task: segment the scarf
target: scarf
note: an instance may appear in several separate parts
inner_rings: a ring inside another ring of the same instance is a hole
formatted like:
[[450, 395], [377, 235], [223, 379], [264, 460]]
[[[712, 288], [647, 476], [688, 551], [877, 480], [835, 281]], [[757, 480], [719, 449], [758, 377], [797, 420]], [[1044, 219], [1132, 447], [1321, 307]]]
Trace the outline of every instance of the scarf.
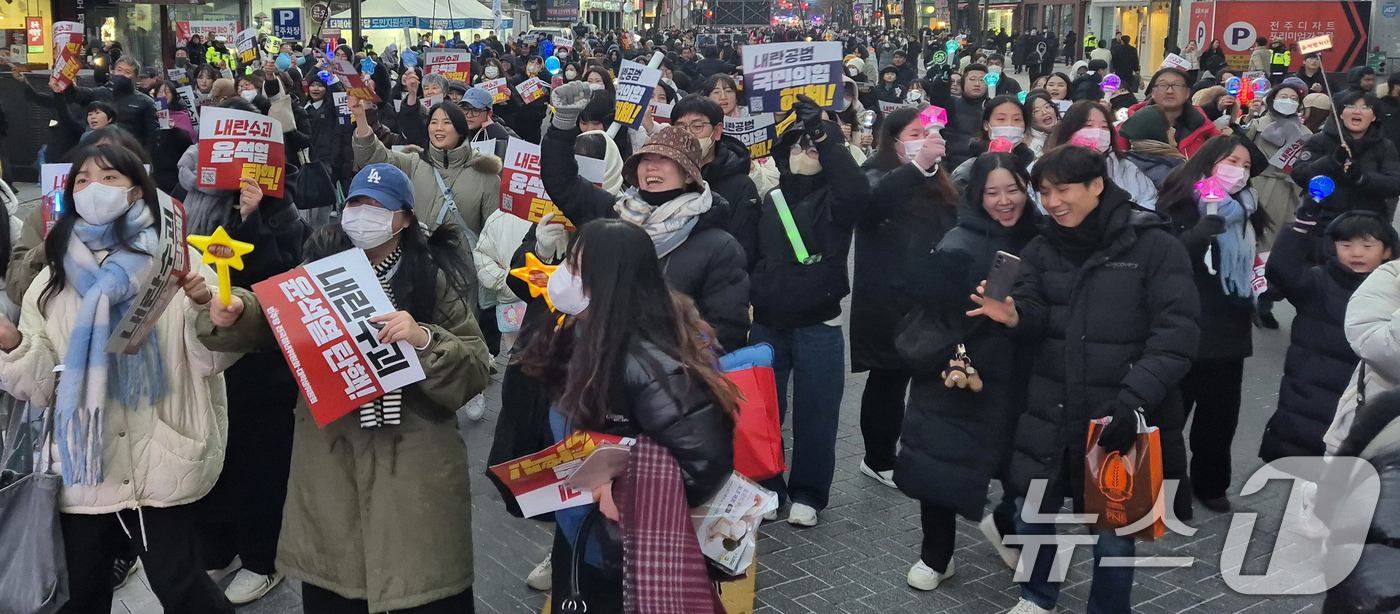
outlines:
[[725, 610], [714, 584], [709, 579], [705, 557], [701, 550], [695, 527], [691, 519], [679, 466], [671, 453], [644, 435], [639, 435], [629, 458], [627, 471], [618, 481], [613, 492], [619, 511], [623, 550], [623, 614], [694, 614], [704, 612], [723, 614]]
[[[387, 425], [399, 425], [401, 421], [402, 394], [400, 390], [392, 390], [360, 407], [360, 427], [366, 429], [377, 428]], [[373, 267], [376, 277], [391, 303], [397, 305], [392, 288], [391, 280], [403, 253], [401, 244], [381, 263]]]
[[[1226, 219], [1225, 231], [1215, 237], [1215, 243], [1219, 248], [1220, 265], [1217, 273], [1225, 295], [1246, 298], [1252, 297], [1252, 283], [1254, 275], [1255, 235], [1253, 228], [1248, 222], [1248, 218], [1256, 211], [1258, 204], [1257, 194], [1253, 188], [1245, 188], [1227, 200], [1219, 203], [1217, 213]], [[1198, 200], [1198, 211], [1205, 216], [1206, 205]], [[1211, 265], [1209, 253], [1207, 255], [1207, 268]]]
[[1277, 147], [1283, 147], [1305, 137], [1307, 132], [1299, 116], [1281, 117], [1270, 109], [1267, 125], [1260, 130], [1259, 135], [1267, 142]]
[[[93, 252], [110, 250], [120, 242], [114, 234], [115, 222], [94, 226], [80, 219], [76, 222], [63, 261], [67, 283], [81, 297], [64, 359], [64, 371], [58, 382], [54, 428], [65, 485], [96, 485], [103, 480], [103, 436], [104, 412], [108, 397], [116, 400], [119, 407], [136, 410], [144, 396], [151, 405], [161, 400], [170, 391], [155, 330], [134, 355], [112, 355], [105, 352], [113, 317], [119, 318], [135, 297], [141, 281], [151, 266], [158, 239], [153, 216], [143, 200], [135, 202], [125, 214], [127, 232], [134, 237], [132, 250], [110, 251], [101, 263]], [[109, 369], [115, 371], [115, 377], [109, 378]]]
[[1102, 244], [1106, 230], [1107, 217], [1104, 212], [1104, 203], [1101, 201], [1099, 206], [1095, 207], [1077, 227], [1065, 227], [1055, 222], [1053, 216], [1046, 216], [1045, 236], [1068, 260], [1078, 266], [1082, 266]]
[[698, 216], [710, 210], [713, 200], [712, 192], [706, 182], [703, 192], [686, 192], [664, 204], [656, 206], [647, 203], [636, 187], [629, 188], [619, 197], [614, 206], [621, 219], [641, 226], [652, 239], [658, 258], [665, 257], [686, 240], [698, 221]]

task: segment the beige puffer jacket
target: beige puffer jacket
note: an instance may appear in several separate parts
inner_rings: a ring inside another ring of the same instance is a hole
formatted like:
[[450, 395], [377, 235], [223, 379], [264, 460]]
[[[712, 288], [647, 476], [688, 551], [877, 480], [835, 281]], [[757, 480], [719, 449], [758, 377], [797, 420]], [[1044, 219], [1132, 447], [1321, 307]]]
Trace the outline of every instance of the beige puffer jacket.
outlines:
[[[445, 186], [453, 191], [455, 202], [467, 227], [475, 235], [480, 235], [486, 218], [500, 207], [501, 159], [493, 155], [477, 153], [465, 139], [457, 148], [445, 151], [432, 147], [426, 152], [413, 145], [400, 152], [392, 151], [373, 135], [363, 137], [356, 135], [353, 139], [356, 168], [362, 168], [370, 164], [385, 163], [393, 165], [408, 175], [414, 188], [416, 217], [432, 231], [436, 230], [445, 199], [434, 175], [434, 168], [440, 173]], [[443, 223], [450, 223], [450, 215], [443, 218]]]

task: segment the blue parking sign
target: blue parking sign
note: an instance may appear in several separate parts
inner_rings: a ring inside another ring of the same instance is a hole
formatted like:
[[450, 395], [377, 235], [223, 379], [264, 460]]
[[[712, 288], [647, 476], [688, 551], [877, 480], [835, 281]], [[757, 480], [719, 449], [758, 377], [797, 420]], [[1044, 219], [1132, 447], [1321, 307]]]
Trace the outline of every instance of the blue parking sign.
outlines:
[[304, 40], [303, 19], [303, 8], [275, 8], [273, 12], [273, 36], [285, 40]]

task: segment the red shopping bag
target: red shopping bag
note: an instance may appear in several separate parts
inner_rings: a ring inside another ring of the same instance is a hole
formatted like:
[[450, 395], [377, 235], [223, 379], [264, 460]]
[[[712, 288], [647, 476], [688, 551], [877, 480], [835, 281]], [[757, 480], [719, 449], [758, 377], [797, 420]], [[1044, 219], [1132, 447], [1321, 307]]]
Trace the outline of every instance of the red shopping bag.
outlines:
[[773, 369], [766, 367], [751, 367], [724, 373], [739, 389], [741, 396], [734, 445], [735, 455], [734, 464], [737, 473], [754, 480], [763, 480], [780, 474], [786, 470], [784, 458], [775, 379]]
[[[1162, 536], [1165, 531], [1165, 500], [1161, 495], [1163, 474], [1160, 435], [1158, 427], [1148, 427], [1142, 415], [1137, 413], [1137, 440], [1126, 454], [1109, 451], [1097, 444], [1104, 425], [1096, 421], [1090, 421], [1085, 461], [1084, 512], [1098, 515], [1091, 527], [1114, 530], [1126, 527], [1141, 527], [1130, 535], [1149, 541]], [[1149, 517], [1151, 522], [1142, 524]]]

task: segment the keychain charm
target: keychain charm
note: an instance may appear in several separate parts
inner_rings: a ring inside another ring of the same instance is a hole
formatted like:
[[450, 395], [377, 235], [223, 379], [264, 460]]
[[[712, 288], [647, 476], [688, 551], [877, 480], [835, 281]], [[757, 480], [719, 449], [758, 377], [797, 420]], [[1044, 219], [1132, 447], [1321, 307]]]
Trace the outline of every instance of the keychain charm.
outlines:
[[972, 366], [963, 344], [958, 344], [955, 356], [950, 360], [949, 365], [942, 373], [946, 387], [970, 388], [974, 392], [980, 392], [983, 388], [983, 383], [976, 369]]

